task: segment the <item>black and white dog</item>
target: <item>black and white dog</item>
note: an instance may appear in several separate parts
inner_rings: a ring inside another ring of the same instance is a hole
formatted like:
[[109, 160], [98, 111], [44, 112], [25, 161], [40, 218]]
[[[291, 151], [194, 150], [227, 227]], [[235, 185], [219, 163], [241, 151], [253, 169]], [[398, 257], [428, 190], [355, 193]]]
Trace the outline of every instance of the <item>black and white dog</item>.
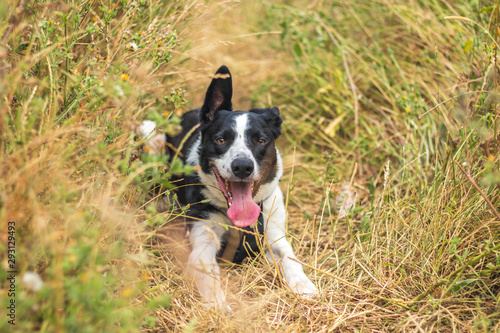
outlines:
[[[256, 229], [264, 235], [264, 246], [268, 260], [277, 262], [290, 288], [297, 294], [316, 294], [316, 288], [303, 272], [302, 265], [296, 261], [292, 248], [286, 238], [285, 225], [286, 213], [279, 184], [282, 173], [282, 161], [274, 141], [280, 136], [282, 120], [278, 108], [252, 109], [248, 111], [232, 111], [232, 79], [228, 68], [222, 65], [216, 73], [208, 89], [202, 108], [184, 114], [181, 122], [182, 132], [174, 137], [166, 136], [167, 151], [173, 156], [180, 153], [171, 148], [179, 149], [185, 163], [197, 167], [195, 173], [184, 178], [179, 185], [179, 201], [184, 205], [190, 204], [189, 213], [189, 238], [192, 249], [188, 262], [188, 271], [194, 278], [206, 305], [226, 307], [225, 294], [221, 287], [217, 259], [221, 254], [230, 261], [240, 262], [244, 256], [258, 250], [254, 237]], [[151, 137], [156, 124], [146, 121], [141, 125], [141, 135]], [[258, 225], [254, 230], [249, 227]]]

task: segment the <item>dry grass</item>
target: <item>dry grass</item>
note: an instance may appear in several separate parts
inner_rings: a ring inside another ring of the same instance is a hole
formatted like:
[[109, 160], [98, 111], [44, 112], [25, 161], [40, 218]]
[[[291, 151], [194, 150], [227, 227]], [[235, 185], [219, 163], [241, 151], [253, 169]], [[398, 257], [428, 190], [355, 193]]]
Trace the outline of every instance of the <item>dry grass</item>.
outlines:
[[[158, 2], [110, 3], [83, 1], [79, 4], [11, 2], [0, 6], [0, 174], [0, 244], [6, 244], [8, 220], [16, 222], [18, 284], [16, 329], [21, 332], [84, 331], [312, 331], [454, 331], [500, 331], [499, 172], [497, 129], [498, 69], [495, 60], [498, 30], [497, 3], [458, 1], [452, 5], [445, 1], [316, 1], [306, 4], [299, 0], [281, 4], [224, 2], [163, 4]], [[159, 121], [166, 132], [176, 129], [172, 114], [200, 105], [211, 73], [224, 62], [234, 74], [235, 107], [279, 105], [285, 120], [285, 132], [280, 142], [285, 168], [282, 188], [287, 195], [289, 240], [320, 292], [316, 298], [306, 299], [292, 295], [272, 264], [259, 259], [223, 269], [222, 278], [234, 315], [206, 309], [183, 270], [189, 246], [183, 240], [177, 211], [156, 212], [147, 193], [154, 183], [183, 170], [178, 164], [164, 168], [164, 160], [140, 155], [141, 142], [134, 138], [134, 128], [146, 117]], [[20, 282], [26, 272], [38, 272], [45, 285], [39, 292]], [[339, 216], [347, 190], [356, 194], [356, 206], [346, 217]], [[1, 281], [7, 276], [5, 250], [1, 247]], [[7, 285], [0, 284], [5, 309]], [[12, 328], [2, 318], [0, 330]], [[137, 42], [138, 51], [132, 51], [128, 43]]]

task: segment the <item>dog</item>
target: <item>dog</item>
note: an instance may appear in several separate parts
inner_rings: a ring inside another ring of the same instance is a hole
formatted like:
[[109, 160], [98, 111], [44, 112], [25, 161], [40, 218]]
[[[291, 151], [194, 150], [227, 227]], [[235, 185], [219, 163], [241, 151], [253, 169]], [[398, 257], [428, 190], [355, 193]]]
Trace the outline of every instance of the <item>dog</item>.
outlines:
[[[178, 200], [183, 205], [189, 205], [188, 213], [189, 241], [192, 247], [188, 262], [188, 272], [194, 279], [205, 304], [210, 307], [219, 307], [229, 309], [220, 281], [220, 271], [217, 261], [218, 256], [232, 262], [240, 262], [248, 255], [253, 255], [263, 247], [268, 261], [277, 263], [290, 289], [295, 293], [310, 296], [317, 293], [316, 287], [304, 273], [302, 265], [296, 261], [292, 248], [286, 238], [285, 224], [286, 212], [279, 184], [283, 171], [282, 159], [275, 143], [281, 132], [282, 119], [278, 108], [256, 108], [245, 111], [232, 111], [232, 76], [227, 66], [221, 66], [215, 74], [207, 90], [203, 107], [183, 114], [181, 122], [182, 132], [175, 136], [163, 136], [165, 142], [159, 144], [158, 136], [147, 143], [155, 150], [164, 144], [170, 157], [182, 156], [185, 164], [195, 167], [193, 173], [175, 181], [178, 188]], [[145, 121], [141, 127], [141, 136], [151, 138], [156, 124], [150, 121]], [[259, 245], [257, 234], [263, 234], [265, 240]]]

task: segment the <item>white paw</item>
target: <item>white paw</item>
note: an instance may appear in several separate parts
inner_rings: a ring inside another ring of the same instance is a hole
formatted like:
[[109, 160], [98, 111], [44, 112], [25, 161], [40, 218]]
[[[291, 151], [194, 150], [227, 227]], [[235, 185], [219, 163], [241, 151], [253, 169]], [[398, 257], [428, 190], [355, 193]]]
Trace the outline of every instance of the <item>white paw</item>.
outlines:
[[289, 277], [287, 282], [290, 287], [294, 293], [307, 297], [311, 297], [318, 292], [317, 289], [313, 283], [304, 275], [305, 276], [293, 276]]
[[204, 302], [204, 304], [207, 308], [211, 309], [224, 310], [229, 314], [233, 314], [234, 313], [231, 307], [223, 302], [222, 303], [216, 302]]

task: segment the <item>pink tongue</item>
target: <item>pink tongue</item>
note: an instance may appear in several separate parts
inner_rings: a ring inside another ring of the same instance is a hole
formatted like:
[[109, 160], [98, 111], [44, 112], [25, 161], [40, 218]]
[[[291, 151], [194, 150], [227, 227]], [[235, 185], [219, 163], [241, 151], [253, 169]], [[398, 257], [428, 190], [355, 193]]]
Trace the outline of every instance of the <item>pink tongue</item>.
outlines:
[[226, 214], [236, 227], [245, 227], [250, 225], [257, 220], [260, 214], [260, 208], [252, 199], [251, 182], [230, 182], [230, 189], [232, 193], [232, 204]]

